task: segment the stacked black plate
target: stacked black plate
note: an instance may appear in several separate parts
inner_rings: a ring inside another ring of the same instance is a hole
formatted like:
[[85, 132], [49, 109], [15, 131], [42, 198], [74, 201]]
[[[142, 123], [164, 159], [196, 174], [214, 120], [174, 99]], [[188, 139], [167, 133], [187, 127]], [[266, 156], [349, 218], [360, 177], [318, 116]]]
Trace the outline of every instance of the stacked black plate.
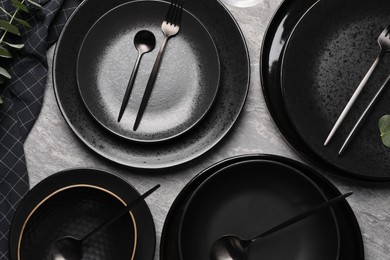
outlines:
[[[55, 95], [61, 111], [67, 123], [82, 142], [95, 152], [111, 161], [127, 166], [142, 168], [162, 168], [177, 165], [191, 160], [203, 154], [214, 146], [227, 134], [240, 114], [248, 93], [250, 68], [247, 46], [241, 32], [234, 19], [223, 5], [218, 1], [198, 0], [185, 1], [180, 33], [168, 42], [166, 52], [148, 105], [138, 131], [132, 131], [134, 121], [145, 87], [162, 39], [161, 24], [165, 17], [169, 6], [169, 1], [86, 0], [79, 6], [63, 29], [56, 47], [53, 66], [53, 76]], [[122, 100], [137, 54], [133, 41], [135, 32], [146, 29], [151, 31], [156, 35], [157, 45], [153, 52], [144, 55], [129, 103], [121, 123], [116, 122]], [[229, 28], [229, 34], [225, 30], [220, 28]]]
[[379, 53], [378, 36], [389, 23], [390, 6], [386, 0], [363, 1], [345, 0], [338, 1], [326, 0], [285, 0], [274, 16], [267, 30], [263, 43], [261, 61], [261, 75], [263, 91], [270, 112], [279, 130], [291, 146], [311, 163], [322, 171], [354, 179], [369, 181], [390, 181], [389, 162], [390, 151], [382, 144], [378, 127], [378, 118], [390, 112], [385, 100], [390, 98], [390, 92], [385, 93], [382, 101], [376, 106], [363, 126], [343, 155], [338, 157], [338, 151], [353, 125], [389, 73], [388, 66], [390, 58], [385, 55], [349, 114], [329, 145], [325, 148], [323, 145], [327, 136], [350, 97]]
[[[340, 195], [338, 189], [318, 172], [307, 166], [287, 158], [270, 155], [244, 155], [225, 160], [210, 167], [198, 175], [183, 189], [174, 202], [166, 218], [162, 234], [160, 249], [160, 259], [180, 260], [199, 259], [208, 259], [211, 245], [219, 237], [226, 234], [236, 234], [245, 238], [249, 238], [266, 230], [279, 223], [324, 201]], [[359, 226], [352, 210], [347, 202], [341, 202], [328, 211], [320, 213], [272, 236], [259, 241], [251, 246], [249, 259], [337, 259], [341, 260], [354, 259], [364, 259], [364, 250]]]

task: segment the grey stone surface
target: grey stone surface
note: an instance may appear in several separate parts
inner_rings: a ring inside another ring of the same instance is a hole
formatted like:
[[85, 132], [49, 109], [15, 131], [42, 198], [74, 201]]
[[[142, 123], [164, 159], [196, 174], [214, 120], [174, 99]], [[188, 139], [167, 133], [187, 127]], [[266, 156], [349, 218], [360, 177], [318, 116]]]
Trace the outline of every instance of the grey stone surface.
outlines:
[[[124, 168], [108, 162], [87, 149], [75, 136], [64, 120], [55, 101], [50, 70], [42, 111], [25, 144], [25, 149], [31, 185], [32, 187], [46, 177], [60, 170], [77, 167], [90, 167], [104, 169], [119, 174], [139, 190], [143, 192], [159, 182], [162, 186], [158, 191], [147, 199], [155, 221], [157, 234], [157, 246], [155, 259], [158, 259], [160, 236], [166, 215], [174, 199], [187, 182], [203, 169], [221, 160], [232, 156], [251, 153], [263, 153], [280, 155], [298, 160], [301, 160], [287, 144], [279, 133], [271, 118], [263, 98], [259, 74], [259, 63], [261, 44], [266, 27], [281, 1], [282, 0], [261, 0], [260, 4], [247, 8], [228, 7], [238, 22], [243, 31], [250, 52], [252, 73], [250, 90], [246, 104], [240, 118], [230, 133], [214, 148], [203, 157], [187, 164], [162, 172], [157, 170], [152, 172], [143, 173], [143, 171]], [[354, 195], [348, 199], [356, 215], [362, 230], [367, 260], [390, 259], [390, 192], [389, 185], [380, 185], [358, 184], [332, 176], [327, 176], [342, 192], [353, 191]], [[49, 60], [52, 60], [54, 48], [51, 48], [48, 53]]]

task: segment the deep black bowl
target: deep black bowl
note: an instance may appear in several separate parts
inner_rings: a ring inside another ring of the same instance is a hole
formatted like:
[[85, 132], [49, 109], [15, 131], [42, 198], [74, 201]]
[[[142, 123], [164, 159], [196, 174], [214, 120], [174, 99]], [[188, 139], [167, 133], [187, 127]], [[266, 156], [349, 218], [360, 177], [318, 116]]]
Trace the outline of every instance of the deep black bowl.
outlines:
[[[265, 231], [282, 222], [325, 201], [326, 197], [320, 188], [308, 177], [296, 169], [283, 163], [270, 160], [251, 160], [232, 164], [214, 173], [195, 190], [189, 199], [184, 209], [179, 228], [179, 249], [182, 260], [199, 259], [208, 259], [211, 247], [214, 241], [225, 234], [235, 234], [245, 238], [250, 238]], [[335, 260], [339, 258], [340, 237], [336, 218], [332, 209], [314, 215], [253, 244], [250, 248], [249, 259], [300, 259]]]
[[[95, 227], [111, 218], [128, 203], [140, 195], [131, 185], [114, 175], [102, 171], [90, 169], [75, 169], [55, 174], [45, 179], [31, 190], [24, 199], [18, 209], [11, 227], [10, 244], [11, 259], [23, 260], [34, 259], [46, 259], [52, 243], [63, 236], [73, 236], [81, 239]], [[101, 230], [86, 241], [84, 245], [84, 259], [116, 259], [121, 260], [152, 259], [154, 255], [155, 243], [155, 233], [153, 221], [148, 207], [145, 202], [141, 202], [136, 208], [123, 216], [115, 222]]]

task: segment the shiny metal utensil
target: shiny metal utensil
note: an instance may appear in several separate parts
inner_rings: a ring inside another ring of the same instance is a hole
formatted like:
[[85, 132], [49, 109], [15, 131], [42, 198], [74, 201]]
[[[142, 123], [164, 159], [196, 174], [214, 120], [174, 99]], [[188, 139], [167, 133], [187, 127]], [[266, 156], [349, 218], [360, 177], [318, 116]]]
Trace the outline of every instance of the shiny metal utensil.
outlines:
[[122, 209], [112, 218], [105, 222], [101, 224], [91, 231], [81, 239], [76, 238], [71, 236], [67, 236], [57, 239], [51, 246], [49, 253], [49, 260], [81, 260], [83, 256], [83, 243], [89, 239], [92, 236], [102, 229], [108, 226], [117, 220], [122, 216], [127, 213], [135, 206], [160, 187], [159, 183], [151, 189], [135, 199], [135, 200], [128, 204]]
[[333, 127], [325, 141], [323, 146], [326, 146], [330, 141], [350, 110], [357, 98], [368, 81], [373, 72], [377, 66], [380, 60], [385, 53], [390, 51], [390, 26], [389, 24], [378, 37], [378, 43], [380, 48], [380, 52], [378, 56], [364, 77], [358, 86], [350, 99], [339, 117]]
[[134, 125], [132, 130], [136, 131], [138, 127], [148, 102], [151, 93], [157, 76], [165, 49], [167, 43], [170, 38], [174, 36], [179, 32], [182, 14], [183, 6], [183, 0], [172, 0], [164, 21], [162, 22], [161, 29], [164, 35], [163, 41], [156, 59], [151, 73], [140, 105]]
[[141, 58], [142, 58], [143, 54], [147, 53], [153, 50], [156, 44], [156, 40], [154, 34], [151, 32], [146, 30], [142, 30], [138, 32], [137, 32], [134, 38], [134, 45], [138, 52], [138, 55], [131, 74], [125, 93], [123, 99], [118, 117], [118, 122], [120, 122], [129, 99], [133, 86], [136, 76]]
[[348, 145], [357, 132], [361, 125], [367, 117], [368, 114], [378, 100], [381, 95], [384, 91], [390, 80], [390, 74], [385, 81], [375, 95], [367, 106], [366, 108], [353, 127], [343, 144], [338, 153], [338, 155], [342, 155]]
[[256, 241], [261, 238], [263, 238], [289, 226], [323, 210], [328, 208], [338, 202], [353, 194], [352, 192], [348, 192], [348, 193], [338, 196], [332, 199], [306, 211], [276, 226], [261, 234], [250, 239], [244, 239], [239, 237], [235, 235], [226, 235], [221, 237], [214, 242], [211, 248], [210, 253], [210, 260], [243, 260], [247, 259], [248, 255], [249, 246]]

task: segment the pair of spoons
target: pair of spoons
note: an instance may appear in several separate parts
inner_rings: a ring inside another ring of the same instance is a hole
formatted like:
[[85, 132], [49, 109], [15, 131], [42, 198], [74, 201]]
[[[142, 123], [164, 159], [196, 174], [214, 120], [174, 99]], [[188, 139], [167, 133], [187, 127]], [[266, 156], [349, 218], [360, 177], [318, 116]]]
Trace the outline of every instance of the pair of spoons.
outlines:
[[70, 236], [66, 236], [58, 239], [52, 244], [49, 250], [49, 260], [81, 260], [83, 256], [83, 245], [89, 238], [97, 233], [97, 232], [110, 225], [127, 213], [128, 214], [131, 209], [161, 186], [158, 184], [142, 195], [138, 197], [122, 209], [112, 218], [105, 222], [101, 224], [91, 231], [81, 239]]
[[132, 71], [125, 93], [120, 110], [117, 121], [120, 122], [124, 112], [129, 100], [131, 94], [135, 79], [139, 66], [143, 54], [147, 53], [151, 51], [155, 48], [156, 42], [155, 35], [151, 32], [146, 30], [142, 30], [138, 32], [137, 32], [134, 38], [134, 45], [138, 52], [137, 58]]

